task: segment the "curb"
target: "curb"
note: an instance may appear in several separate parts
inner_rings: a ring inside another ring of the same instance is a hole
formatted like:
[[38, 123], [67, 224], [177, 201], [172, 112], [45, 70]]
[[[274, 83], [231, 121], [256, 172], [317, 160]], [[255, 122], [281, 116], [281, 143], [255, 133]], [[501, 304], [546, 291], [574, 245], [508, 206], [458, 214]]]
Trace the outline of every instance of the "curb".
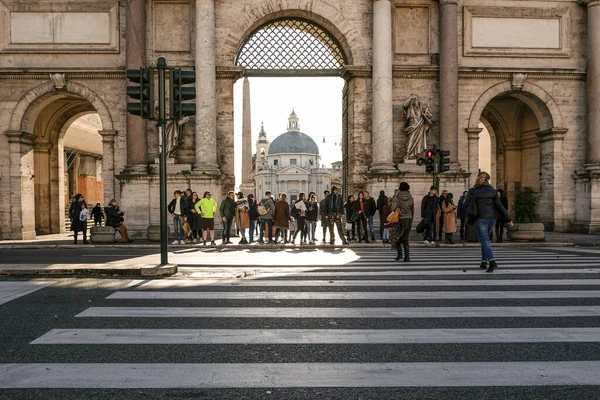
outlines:
[[177, 273], [178, 269], [177, 265], [153, 266], [143, 266], [136, 268], [53, 268], [49, 269], [39, 268], [0, 268], [0, 276], [38, 276], [42, 277], [51, 276], [55, 277], [60, 276], [93, 278], [94, 277], [144, 277], [149, 278], [154, 277], [158, 278], [171, 276]]

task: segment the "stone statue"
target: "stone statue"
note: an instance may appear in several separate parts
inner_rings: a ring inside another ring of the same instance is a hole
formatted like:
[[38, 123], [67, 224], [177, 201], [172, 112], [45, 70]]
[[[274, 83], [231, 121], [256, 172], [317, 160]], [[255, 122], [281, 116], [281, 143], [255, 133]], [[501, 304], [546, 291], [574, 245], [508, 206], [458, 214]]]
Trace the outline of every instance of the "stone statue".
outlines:
[[167, 124], [166, 132], [167, 152], [168, 157], [175, 158], [177, 152], [183, 140], [183, 130], [182, 126], [190, 120], [190, 117], [185, 117], [179, 120], [170, 120]]
[[412, 93], [403, 105], [403, 112], [406, 122], [403, 129], [409, 138], [406, 150], [405, 160], [410, 159], [414, 159], [420, 153], [427, 149], [427, 136], [433, 123], [431, 119], [432, 115], [429, 111], [428, 105], [422, 103], [419, 97], [416, 93]]

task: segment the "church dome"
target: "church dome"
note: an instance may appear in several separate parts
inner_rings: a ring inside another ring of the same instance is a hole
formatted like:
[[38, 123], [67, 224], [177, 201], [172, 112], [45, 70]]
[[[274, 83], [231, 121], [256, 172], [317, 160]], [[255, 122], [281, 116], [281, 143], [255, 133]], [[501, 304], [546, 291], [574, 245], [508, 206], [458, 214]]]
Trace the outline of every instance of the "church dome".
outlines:
[[268, 155], [281, 154], [312, 154], [319, 155], [319, 150], [315, 141], [307, 135], [299, 131], [299, 119], [294, 109], [288, 119], [288, 132], [282, 134], [275, 139], [270, 145]]
[[284, 133], [276, 138], [269, 146], [269, 155], [289, 153], [287, 154], [319, 154], [319, 150], [317, 145], [314, 140], [304, 133], [296, 131]]

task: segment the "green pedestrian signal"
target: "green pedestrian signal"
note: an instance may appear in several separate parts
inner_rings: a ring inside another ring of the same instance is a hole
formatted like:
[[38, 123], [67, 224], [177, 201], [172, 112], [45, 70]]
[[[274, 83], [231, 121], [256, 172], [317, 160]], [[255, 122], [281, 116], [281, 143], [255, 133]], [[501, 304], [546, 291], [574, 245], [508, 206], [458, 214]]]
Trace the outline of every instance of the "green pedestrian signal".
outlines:
[[450, 151], [442, 150], [438, 150], [439, 160], [439, 173], [441, 173], [449, 171], [450, 167], [450, 163], [451, 161], [449, 157], [450, 153]]
[[170, 74], [169, 91], [170, 119], [180, 119], [187, 116], [194, 116], [196, 113], [196, 106], [195, 102], [188, 103], [184, 102], [190, 100], [195, 100], [196, 96], [196, 90], [195, 86], [183, 86], [187, 85], [196, 83], [195, 71], [187, 71], [179, 69], [173, 69]]
[[129, 82], [135, 85], [128, 85], [126, 91], [127, 96], [138, 101], [131, 101], [127, 103], [127, 112], [134, 115], [137, 115], [145, 119], [154, 119], [155, 115], [154, 96], [154, 70], [147, 68], [142, 68], [138, 69], [131, 69], [126, 71], [126, 76]]

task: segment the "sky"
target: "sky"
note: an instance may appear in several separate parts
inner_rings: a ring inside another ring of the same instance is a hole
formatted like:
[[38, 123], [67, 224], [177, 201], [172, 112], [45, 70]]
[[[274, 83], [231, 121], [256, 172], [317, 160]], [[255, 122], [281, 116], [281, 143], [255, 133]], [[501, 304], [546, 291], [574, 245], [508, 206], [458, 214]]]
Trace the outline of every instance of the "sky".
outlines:
[[[322, 161], [328, 168], [334, 161], [341, 161], [342, 157], [341, 141], [342, 135], [342, 92], [344, 84], [343, 79], [336, 77], [322, 77], [314, 78], [307, 77], [267, 78], [249, 78], [250, 86], [252, 130], [252, 154], [263, 122], [268, 139], [271, 143], [280, 134], [287, 132], [288, 118], [294, 109], [299, 119], [300, 131], [314, 139], [318, 146]], [[242, 118], [243, 104], [243, 79], [239, 79], [234, 86], [234, 107], [235, 163], [236, 187], [241, 183]], [[326, 143], [322, 143], [324, 136]]]

